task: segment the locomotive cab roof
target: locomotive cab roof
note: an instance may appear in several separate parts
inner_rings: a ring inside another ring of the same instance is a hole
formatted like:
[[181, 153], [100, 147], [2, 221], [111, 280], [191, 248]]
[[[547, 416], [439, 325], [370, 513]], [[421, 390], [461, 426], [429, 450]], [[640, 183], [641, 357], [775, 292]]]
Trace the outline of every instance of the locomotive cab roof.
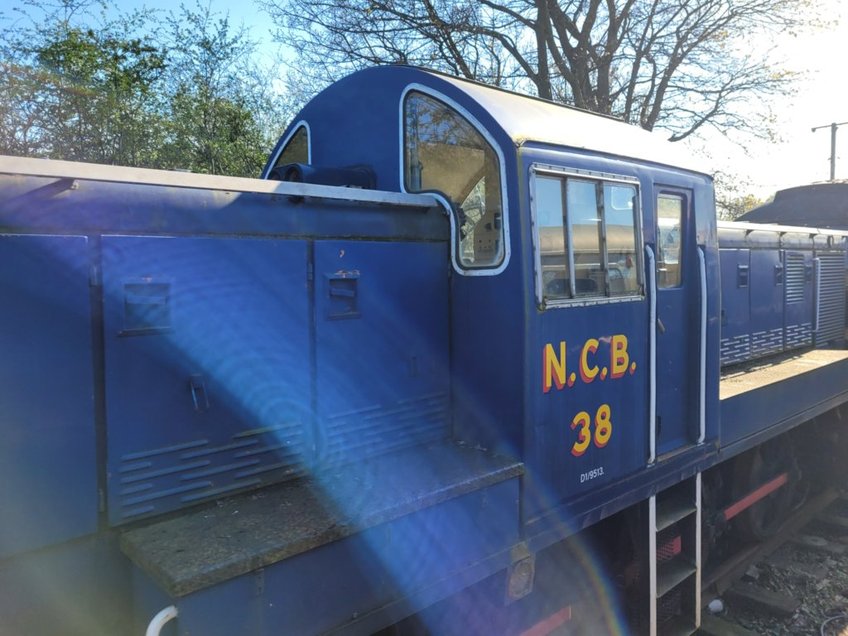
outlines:
[[419, 90], [447, 103], [465, 117], [480, 124], [494, 137], [501, 149], [532, 144], [590, 151], [611, 157], [619, 157], [679, 168], [707, 174], [703, 164], [680, 144], [670, 143], [659, 133], [650, 132], [611, 117], [596, 114], [572, 107], [415, 67], [403, 66], [379, 66], [357, 72], [331, 85], [310, 101], [289, 127], [278, 143], [263, 173], [266, 179], [274, 166], [281, 164], [281, 154], [298, 131], [306, 131], [307, 148], [300, 158], [305, 163], [329, 166], [366, 164], [373, 166], [378, 174], [377, 188], [394, 190], [400, 188], [398, 155], [403, 137], [403, 101], [408, 93]]

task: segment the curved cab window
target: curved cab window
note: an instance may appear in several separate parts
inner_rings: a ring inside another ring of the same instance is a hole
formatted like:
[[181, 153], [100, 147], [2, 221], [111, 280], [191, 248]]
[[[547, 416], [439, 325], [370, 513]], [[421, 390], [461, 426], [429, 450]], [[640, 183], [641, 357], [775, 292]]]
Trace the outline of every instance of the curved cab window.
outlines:
[[483, 136], [471, 123], [450, 107], [422, 93], [410, 92], [404, 103], [404, 178], [406, 190], [410, 192], [437, 190], [448, 196], [453, 204], [457, 215], [458, 243], [455, 247], [457, 264], [468, 269], [498, 266], [504, 259], [504, 236], [500, 173], [500, 167], [496, 153]]
[[309, 164], [309, 147], [308, 130], [306, 126], [301, 125], [291, 137], [279, 155], [273, 167], [293, 163]]
[[537, 174], [535, 178], [534, 198], [541, 279], [542, 300], [639, 295], [641, 278], [637, 246], [638, 231], [637, 192], [635, 185], [578, 177], [545, 175]]

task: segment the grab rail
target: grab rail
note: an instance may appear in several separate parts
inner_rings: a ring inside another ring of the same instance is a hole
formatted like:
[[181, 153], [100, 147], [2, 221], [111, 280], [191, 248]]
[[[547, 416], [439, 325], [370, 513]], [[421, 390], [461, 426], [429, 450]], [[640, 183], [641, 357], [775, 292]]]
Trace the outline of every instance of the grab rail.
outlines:
[[656, 263], [654, 253], [650, 246], [645, 246], [647, 264], [646, 271], [649, 301], [649, 357], [650, 361], [649, 384], [649, 455], [648, 464], [653, 464], [656, 459], [656, 331], [657, 313], [656, 290]]
[[174, 604], [163, 609], [155, 615], [148, 625], [144, 636], [159, 636], [163, 627], [169, 622], [178, 616], [178, 611]]
[[699, 372], [700, 376], [699, 385], [699, 435], [697, 440], [698, 444], [704, 443], [706, 431], [706, 369], [707, 325], [707, 287], [705, 254], [703, 248], [698, 247], [700, 287], [700, 363]]

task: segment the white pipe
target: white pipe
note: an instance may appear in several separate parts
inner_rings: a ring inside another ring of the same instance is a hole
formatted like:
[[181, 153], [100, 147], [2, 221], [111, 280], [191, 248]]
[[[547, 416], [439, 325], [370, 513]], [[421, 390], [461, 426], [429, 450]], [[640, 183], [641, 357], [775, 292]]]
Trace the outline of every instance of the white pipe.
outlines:
[[656, 281], [656, 271], [654, 251], [646, 244], [645, 248], [647, 259], [647, 279], [649, 299], [649, 357], [650, 361], [649, 388], [649, 456], [648, 464], [654, 463], [656, 459], [656, 334], [657, 324]]
[[159, 636], [161, 631], [165, 624], [174, 619], [179, 615], [176, 606], [172, 605], [163, 609], [155, 615], [148, 625], [145, 636]]
[[705, 411], [706, 381], [707, 325], [707, 290], [705, 257], [704, 250], [698, 246], [701, 303], [700, 330], [700, 368], [699, 421], [699, 436], [697, 442], [699, 444], [703, 443], [705, 439], [706, 416]]

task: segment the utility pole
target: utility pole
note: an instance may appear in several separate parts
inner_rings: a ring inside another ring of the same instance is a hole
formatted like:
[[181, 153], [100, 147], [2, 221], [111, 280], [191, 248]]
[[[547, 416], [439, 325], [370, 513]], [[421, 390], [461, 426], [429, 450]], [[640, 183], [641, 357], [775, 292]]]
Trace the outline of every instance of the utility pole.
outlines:
[[830, 181], [835, 181], [836, 149], [836, 136], [837, 128], [848, 123], [848, 122], [842, 122], [840, 123], [831, 123], [829, 126], [825, 125], [811, 128], [812, 132], [824, 128], [830, 128], [831, 132], [831, 145], [830, 168]]

